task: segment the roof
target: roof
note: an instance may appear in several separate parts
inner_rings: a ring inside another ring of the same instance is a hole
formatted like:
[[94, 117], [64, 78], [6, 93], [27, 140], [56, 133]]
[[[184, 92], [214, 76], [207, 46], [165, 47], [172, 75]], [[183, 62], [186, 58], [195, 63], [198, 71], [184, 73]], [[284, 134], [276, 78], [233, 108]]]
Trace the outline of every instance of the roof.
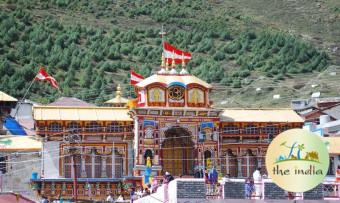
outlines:
[[109, 107], [95, 107], [91, 106], [87, 107], [82, 107], [60, 106], [34, 106], [33, 109], [34, 120], [54, 120], [77, 121], [133, 121], [128, 114], [129, 110], [127, 108]]
[[245, 122], [300, 122], [304, 122], [303, 118], [300, 117], [296, 112], [291, 109], [224, 109], [222, 113], [220, 115], [221, 121]]
[[89, 106], [96, 106], [93, 104], [91, 104], [83, 101], [77, 98], [71, 97], [61, 97], [59, 98], [55, 101], [47, 105], [50, 106], [80, 106], [84, 107]]
[[123, 97], [117, 97], [116, 95], [116, 97], [105, 102], [103, 103], [110, 104], [123, 104], [121, 103], [125, 104], [128, 103], [129, 100]]
[[19, 101], [15, 98], [1, 91], [0, 92], [0, 101], [12, 102], [16, 102]]
[[197, 84], [201, 85], [206, 88], [212, 88], [212, 86], [204, 81], [194, 76], [189, 74], [185, 75], [173, 74], [175, 75], [167, 74], [155, 74], [147, 78], [136, 84], [137, 87], [145, 87], [151, 84], [155, 83], [159, 83], [163, 84], [167, 86], [174, 84], [182, 83], [182, 84], [186, 85], [193, 84]]
[[327, 143], [328, 141], [328, 150], [330, 154], [340, 154], [340, 137], [323, 137], [322, 139], [326, 141]]
[[336, 119], [340, 119], [340, 104], [338, 104], [334, 106], [326, 109], [324, 110], [323, 111], [323, 112], [332, 117]]
[[4, 137], [0, 139], [0, 151], [40, 151], [42, 146], [41, 141], [36, 140], [33, 136], [10, 136], [8, 137], [4, 136]]

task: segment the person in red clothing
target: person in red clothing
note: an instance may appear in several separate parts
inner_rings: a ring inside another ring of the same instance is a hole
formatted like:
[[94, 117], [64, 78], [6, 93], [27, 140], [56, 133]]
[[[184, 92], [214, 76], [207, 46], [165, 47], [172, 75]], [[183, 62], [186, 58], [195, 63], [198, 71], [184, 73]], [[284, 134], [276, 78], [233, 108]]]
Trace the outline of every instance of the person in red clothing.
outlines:
[[340, 183], [340, 165], [338, 165], [336, 172], [336, 182], [339, 183]]

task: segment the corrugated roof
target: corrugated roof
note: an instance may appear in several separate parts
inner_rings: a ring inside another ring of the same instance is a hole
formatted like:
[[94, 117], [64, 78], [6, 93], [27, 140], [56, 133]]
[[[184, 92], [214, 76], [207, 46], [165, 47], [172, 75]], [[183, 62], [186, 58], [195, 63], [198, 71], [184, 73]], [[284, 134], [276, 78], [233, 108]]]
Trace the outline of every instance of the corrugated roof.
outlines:
[[0, 101], [5, 101], [14, 102], [19, 101], [17, 99], [1, 91], [0, 92]]
[[37, 140], [32, 136], [16, 136], [12, 137], [4, 137], [0, 139], [0, 151], [16, 151], [14, 150], [23, 151], [30, 151], [41, 150], [42, 145], [41, 142], [42, 141]]
[[328, 141], [328, 150], [330, 154], [340, 154], [340, 137], [323, 137], [322, 139], [326, 141], [327, 143]]
[[324, 110], [323, 111], [323, 112], [336, 119], [340, 119], [340, 104], [338, 104], [334, 106], [326, 109]]
[[47, 105], [50, 106], [80, 106], [84, 107], [91, 106], [96, 106], [93, 104], [91, 104], [81, 100], [77, 98], [71, 97], [60, 97], [55, 101]]
[[303, 118], [302, 118], [294, 111], [290, 109], [224, 109], [222, 113], [220, 115], [221, 121], [245, 122], [304, 122]]
[[167, 85], [178, 82], [182, 83], [186, 85], [191, 84], [198, 84], [203, 86], [204, 87], [208, 88], [212, 88], [212, 86], [204, 81], [192, 75], [183, 75], [175, 74], [177, 75], [165, 74], [155, 74], [147, 78], [136, 84], [137, 87], [144, 87], [149, 85], [153, 83], [161, 83]]
[[33, 109], [34, 120], [57, 120], [74, 121], [78, 120], [79, 121], [130, 121], [132, 120], [128, 114], [129, 110], [127, 108], [107, 107], [81, 107], [59, 106], [34, 106]]

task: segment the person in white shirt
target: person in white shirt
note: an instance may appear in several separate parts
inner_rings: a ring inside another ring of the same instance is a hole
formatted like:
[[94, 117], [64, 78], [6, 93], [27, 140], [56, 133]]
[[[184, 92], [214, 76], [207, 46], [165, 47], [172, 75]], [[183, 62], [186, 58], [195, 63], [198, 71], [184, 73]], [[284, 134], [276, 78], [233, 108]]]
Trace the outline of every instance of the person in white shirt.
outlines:
[[106, 199], [107, 202], [114, 202], [114, 200], [112, 196], [112, 193], [110, 193], [108, 197]]
[[255, 199], [261, 199], [262, 195], [262, 180], [261, 171], [260, 173], [261, 169], [262, 168], [258, 168], [254, 171], [253, 176], [254, 181], [255, 193]]

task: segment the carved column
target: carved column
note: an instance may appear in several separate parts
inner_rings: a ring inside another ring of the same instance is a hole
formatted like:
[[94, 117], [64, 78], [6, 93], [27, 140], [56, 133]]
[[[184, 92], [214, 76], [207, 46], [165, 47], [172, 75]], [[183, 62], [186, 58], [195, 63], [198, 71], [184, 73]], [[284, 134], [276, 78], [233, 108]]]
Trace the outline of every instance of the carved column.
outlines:
[[112, 178], [115, 178], [115, 148], [113, 144], [112, 153], [112, 168], [111, 166], [112, 170]]
[[107, 178], [106, 167], [106, 157], [104, 156], [102, 157], [101, 158], [101, 177], [103, 178]]
[[239, 156], [237, 160], [238, 168], [238, 173], [237, 171], [238, 176], [237, 174], [238, 177], [243, 177], [241, 176], [242, 174], [242, 170], [241, 169], [242, 165], [241, 167], [242, 160], [242, 156]]
[[87, 177], [86, 170], [85, 162], [86, 158], [85, 155], [81, 155], [81, 176], [82, 178], [86, 178]]
[[95, 178], [95, 149], [92, 149], [91, 156], [92, 154], [91, 158], [92, 166], [91, 164], [92, 169], [91, 167], [92, 174], [92, 178]]

